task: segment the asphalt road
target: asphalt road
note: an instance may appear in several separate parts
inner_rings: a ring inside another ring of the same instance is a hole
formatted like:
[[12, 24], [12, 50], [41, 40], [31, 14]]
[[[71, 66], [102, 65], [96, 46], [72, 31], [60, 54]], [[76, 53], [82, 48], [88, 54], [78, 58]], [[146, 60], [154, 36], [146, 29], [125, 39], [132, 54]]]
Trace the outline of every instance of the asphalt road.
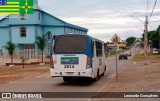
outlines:
[[[99, 81], [97, 82], [90, 82], [86, 81], [89, 79], [82, 80], [84, 79], [77, 80], [74, 82], [68, 82], [67, 84], [65, 81], [64, 83], [62, 78], [51, 78], [49, 74], [49, 73], [37, 76], [29, 77], [27, 77], [23, 79], [9, 82], [10, 83], [0, 84], [0, 92], [101, 92], [101, 91], [111, 80], [115, 75], [116, 66], [115, 57], [110, 57], [112, 58], [108, 58], [107, 71], [105, 74], [105, 76], [101, 77]], [[65, 101], [87, 101], [90, 99], [88, 98], [82, 99], [78, 98], [80, 99], [60, 98], [55, 98], [53, 99], [29, 99], [29, 101]], [[129, 60], [118, 60], [118, 70], [120, 71], [122, 68]], [[0, 101], [28, 101], [28, 99], [0, 99]], [[134, 49], [132, 49], [132, 56], [134, 53]]]

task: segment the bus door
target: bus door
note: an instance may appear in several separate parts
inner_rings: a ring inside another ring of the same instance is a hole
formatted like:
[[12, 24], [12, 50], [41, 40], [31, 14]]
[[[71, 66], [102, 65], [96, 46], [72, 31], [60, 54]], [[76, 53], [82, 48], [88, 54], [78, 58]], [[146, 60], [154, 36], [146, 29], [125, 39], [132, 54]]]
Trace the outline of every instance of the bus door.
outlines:
[[101, 42], [97, 41], [96, 42], [96, 65], [98, 69], [99, 67], [99, 74], [100, 74], [104, 71], [103, 66], [103, 53], [102, 48], [103, 46]]
[[94, 73], [96, 73], [97, 68], [96, 61], [97, 61], [96, 58], [96, 45], [94, 40], [92, 40], [92, 68]]

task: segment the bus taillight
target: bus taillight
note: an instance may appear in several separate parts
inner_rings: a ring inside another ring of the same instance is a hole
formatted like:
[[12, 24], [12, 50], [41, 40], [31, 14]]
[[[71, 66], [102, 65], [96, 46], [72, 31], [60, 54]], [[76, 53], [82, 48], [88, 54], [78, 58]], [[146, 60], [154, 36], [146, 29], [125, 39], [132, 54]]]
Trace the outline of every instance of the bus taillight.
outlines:
[[91, 65], [90, 58], [91, 57], [87, 57], [86, 65], [88, 65], [86, 67], [87, 69], [90, 68], [90, 63]]
[[54, 64], [53, 59], [50, 59], [50, 67], [53, 68], [54, 68]]

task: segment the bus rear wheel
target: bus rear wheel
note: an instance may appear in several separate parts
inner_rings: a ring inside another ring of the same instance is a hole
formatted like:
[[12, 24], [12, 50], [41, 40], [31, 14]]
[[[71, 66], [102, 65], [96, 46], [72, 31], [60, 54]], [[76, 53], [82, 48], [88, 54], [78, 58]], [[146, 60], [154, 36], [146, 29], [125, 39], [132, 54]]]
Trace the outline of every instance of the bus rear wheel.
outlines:
[[72, 78], [70, 77], [63, 77], [63, 80], [66, 82], [71, 81]]
[[99, 70], [98, 68], [97, 75], [93, 80], [95, 82], [97, 82], [99, 78]]
[[103, 72], [101, 75], [104, 76], [104, 75], [106, 71], [106, 65]]

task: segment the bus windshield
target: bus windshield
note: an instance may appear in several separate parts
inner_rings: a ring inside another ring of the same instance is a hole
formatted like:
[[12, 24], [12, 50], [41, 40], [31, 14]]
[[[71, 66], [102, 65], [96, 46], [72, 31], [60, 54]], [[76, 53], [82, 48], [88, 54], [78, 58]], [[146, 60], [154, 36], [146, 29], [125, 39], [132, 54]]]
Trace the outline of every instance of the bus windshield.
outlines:
[[55, 39], [54, 48], [54, 52], [70, 52], [68, 53], [72, 52], [70, 53], [75, 52], [85, 52], [87, 45], [87, 36], [83, 35], [76, 35], [72, 34], [74, 35], [64, 35], [56, 36]]

